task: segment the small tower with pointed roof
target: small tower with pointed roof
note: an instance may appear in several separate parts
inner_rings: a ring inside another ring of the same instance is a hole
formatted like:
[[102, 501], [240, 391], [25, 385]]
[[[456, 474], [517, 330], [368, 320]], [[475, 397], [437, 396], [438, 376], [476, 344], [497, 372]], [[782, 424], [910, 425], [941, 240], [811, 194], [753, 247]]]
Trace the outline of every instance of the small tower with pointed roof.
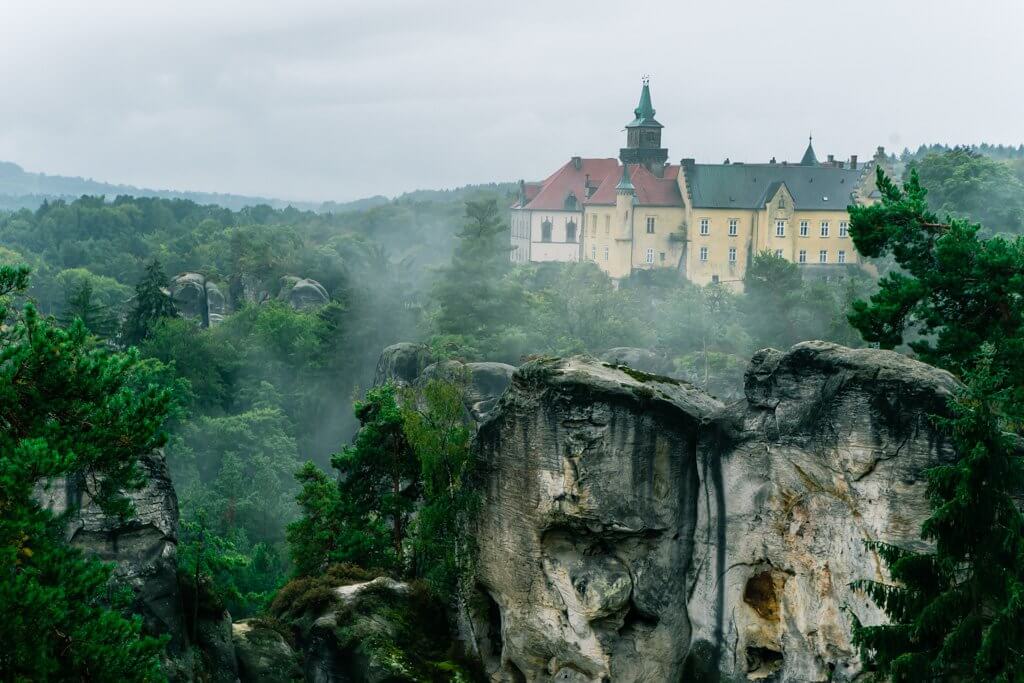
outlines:
[[819, 164], [813, 146], [813, 136], [809, 136], [809, 140], [808, 145], [800, 162], [800, 165], [805, 166], [816, 166]]
[[627, 137], [627, 146], [620, 149], [620, 160], [625, 164], [641, 164], [658, 177], [663, 177], [664, 165], [668, 158], [668, 150], [661, 147], [662, 125], [654, 117], [656, 113], [652, 104], [649, 83], [649, 79], [644, 77], [639, 103], [634, 112], [635, 118], [626, 125]]

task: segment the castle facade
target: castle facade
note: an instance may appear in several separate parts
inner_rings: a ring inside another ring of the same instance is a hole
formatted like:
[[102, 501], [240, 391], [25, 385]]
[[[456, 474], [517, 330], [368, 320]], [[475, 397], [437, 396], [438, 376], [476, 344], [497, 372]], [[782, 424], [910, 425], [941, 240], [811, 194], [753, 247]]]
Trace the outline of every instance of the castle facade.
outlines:
[[747, 265], [756, 254], [767, 250], [806, 268], [806, 275], [826, 275], [862, 263], [849, 237], [847, 206], [875, 202], [874, 167], [886, 158], [882, 147], [868, 163], [859, 164], [856, 156], [840, 162], [830, 155], [824, 163], [818, 160], [810, 140], [800, 162], [739, 163], [699, 164], [687, 157], [677, 165], [668, 163], [668, 150], [661, 146], [662, 124], [655, 119], [649, 84], [645, 79], [633, 120], [626, 125], [626, 143], [617, 158], [573, 158], [541, 183], [520, 182], [519, 195], [510, 212], [513, 262], [592, 261], [613, 278], [623, 278], [640, 269], [676, 268], [697, 284], [742, 282]]

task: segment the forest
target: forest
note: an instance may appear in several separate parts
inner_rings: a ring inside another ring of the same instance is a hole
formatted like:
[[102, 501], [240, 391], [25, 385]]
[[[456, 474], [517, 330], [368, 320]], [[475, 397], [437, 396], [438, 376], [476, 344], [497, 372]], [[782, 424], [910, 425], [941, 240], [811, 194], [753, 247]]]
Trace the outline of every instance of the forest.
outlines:
[[[1021, 354], [1019, 338], [1020, 300], [1006, 298], [1014, 312], [973, 323], [965, 307], [985, 310], [984, 297], [1020, 296], [1020, 272], [1000, 280], [1002, 291], [959, 293], [953, 281], [929, 282], [927, 264], [950, 254], [910, 254], [924, 244], [885, 226], [900, 222], [881, 210], [859, 213], [850, 231], [862, 253], [873, 258], [880, 278], [857, 269], [831, 280], [804, 281], [798, 266], [766, 253], [755, 256], [740, 293], [716, 284], [698, 288], [672, 269], [639, 272], [618, 284], [588, 263], [512, 265], [506, 217], [513, 185], [491, 184], [444, 192], [413, 193], [375, 206], [321, 213], [261, 205], [234, 210], [180, 199], [86, 196], [0, 213], [0, 265], [5, 266], [4, 368], [23, 361], [39, 382], [59, 382], [60, 373], [77, 378], [67, 405], [78, 421], [108, 425], [75, 454], [125, 486], [138, 476], [129, 457], [119, 466], [109, 453], [160, 447], [165, 451], [182, 510], [181, 580], [195, 600], [222, 604], [237, 618], [273, 613], [275, 598], [332, 565], [422, 579], [433, 597], [448, 602], [458, 595], [472, 552], [460, 525], [474, 505], [468, 428], [463, 424], [458, 387], [438, 380], [418, 389], [371, 384], [380, 350], [396, 342], [424, 342], [437, 358], [520, 364], [528, 359], [636, 347], [653, 351], [670, 373], [727, 400], [737, 397], [751, 353], [811, 339], [900, 349], [969, 379], [971, 390], [999, 397], [1001, 414], [982, 414], [983, 397], [959, 414], [956, 431], [967, 449], [984, 442], [995, 452], [1010, 447], [991, 435], [999, 420], [1019, 427]], [[959, 230], [958, 249], [990, 249], [974, 260], [976, 281], [995, 286], [994, 273], [1019, 260], [1024, 226], [1024, 157], [1018, 149], [980, 146], [928, 147], [900, 158], [910, 190], [882, 187], [891, 211], [911, 210]], [[17, 404], [30, 417], [6, 447], [48, 463], [37, 471], [61, 475], [75, 468], [58, 454], [73, 448], [46, 430], [48, 408], [14, 379], [5, 394], [5, 420]], [[45, 536], [52, 520], [25, 501], [34, 475], [0, 469], [0, 505], [20, 504], [26, 515], [0, 526], [5, 571], [30, 560], [28, 537]], [[74, 620], [109, 619], [103, 652], [133, 644], [105, 673], [143, 680], [159, 674], [152, 666], [127, 675], [137, 661], [151, 662], [162, 643], [138, 636], [138, 624], [97, 607]], [[178, 273], [199, 273], [242, 305], [208, 328], [187, 317], [168, 291]], [[916, 587], [922, 562], [893, 551], [886, 555], [920, 602], [928, 600], [957, 574], [946, 565], [929, 563], [927, 587]], [[895, 673], [921, 663], [901, 658], [901, 635], [864, 628], [857, 635]], [[77, 567], [84, 591], [102, 591], [103, 573], [51, 539], [46, 562]], [[288, 276], [313, 279], [329, 294], [324, 306], [294, 307], [280, 294]], [[983, 521], [1002, 520], [1006, 535], [989, 540], [1021, 558], [1020, 517], [994, 508]], [[950, 542], [939, 552], [972, 552], [949, 527], [956, 512], [946, 506], [928, 531]], [[936, 475], [934, 495], [957, 501], [972, 480], [946, 471]], [[988, 630], [972, 644], [988, 653], [991, 672], [1009, 656]], [[48, 597], [31, 591], [28, 596], [0, 595], [3, 611]], [[72, 670], [97, 653], [53, 663]], [[30, 647], [32, 624], [11, 639]], [[120, 432], [131, 433], [131, 446], [110, 447]], [[912, 619], [911, 608], [901, 602], [893, 614]], [[253, 286], [265, 292], [260, 302], [245, 299]], [[1024, 614], [1019, 591], [1013, 597], [1017, 617]], [[961, 308], [942, 303], [975, 296]], [[876, 602], [896, 604], [879, 588]], [[31, 360], [34, 352], [60, 361]], [[983, 349], [982, 359], [963, 349]]]

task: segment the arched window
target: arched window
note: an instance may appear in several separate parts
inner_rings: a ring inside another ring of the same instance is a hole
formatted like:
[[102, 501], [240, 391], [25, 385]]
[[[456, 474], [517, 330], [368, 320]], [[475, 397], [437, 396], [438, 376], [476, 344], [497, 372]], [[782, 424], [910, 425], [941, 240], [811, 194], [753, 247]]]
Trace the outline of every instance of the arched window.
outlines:
[[577, 225], [574, 220], [569, 219], [566, 224], [566, 242], [577, 242]]
[[541, 238], [542, 242], [551, 242], [552, 236], [552, 224], [550, 220], [545, 219], [542, 223], [542, 234]]

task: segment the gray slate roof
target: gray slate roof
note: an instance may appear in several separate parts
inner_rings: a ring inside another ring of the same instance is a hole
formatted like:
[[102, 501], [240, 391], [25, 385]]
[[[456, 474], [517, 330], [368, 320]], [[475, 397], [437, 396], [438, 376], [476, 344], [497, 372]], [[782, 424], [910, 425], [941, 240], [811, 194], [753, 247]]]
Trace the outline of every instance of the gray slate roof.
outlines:
[[851, 194], [855, 191], [864, 169], [857, 169], [774, 164], [686, 164], [683, 169], [694, 208], [728, 208], [761, 209], [771, 197], [780, 184], [784, 183], [793, 197], [795, 208], [799, 210], [845, 210], [852, 201]]

